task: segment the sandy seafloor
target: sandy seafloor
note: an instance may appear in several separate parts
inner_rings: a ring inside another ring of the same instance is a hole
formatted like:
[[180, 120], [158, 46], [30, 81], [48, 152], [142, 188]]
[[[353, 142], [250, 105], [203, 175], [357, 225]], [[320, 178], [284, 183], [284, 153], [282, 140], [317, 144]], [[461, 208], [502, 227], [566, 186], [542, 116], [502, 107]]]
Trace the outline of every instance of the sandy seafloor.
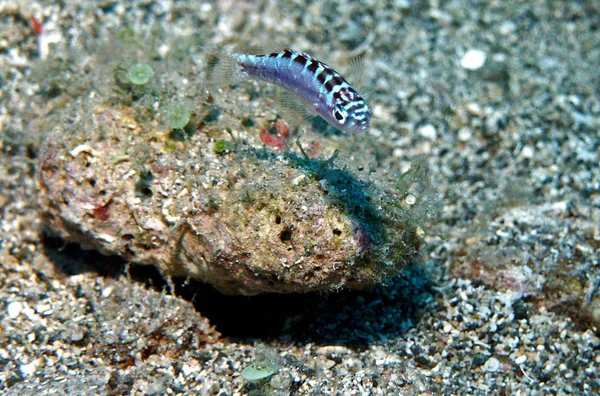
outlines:
[[[127, 2], [79, 1], [0, 1], [0, 393], [8, 395], [44, 394], [337, 394], [341, 395], [430, 394], [599, 394], [600, 294], [600, 4], [596, 1], [326, 1]], [[205, 48], [224, 43], [272, 48], [274, 42], [310, 52], [331, 64], [361, 54], [374, 122], [369, 133], [355, 138], [366, 154], [376, 152], [380, 168], [393, 163], [408, 164], [422, 154], [430, 165], [433, 190], [443, 201], [435, 220], [422, 226], [426, 233], [420, 256], [387, 284], [371, 290], [289, 296], [225, 297], [197, 283], [180, 284], [175, 295], [167, 292], [164, 280], [153, 268], [129, 266], [118, 258], [107, 258], [44, 235], [37, 214], [35, 179], [37, 151], [46, 131], [30, 128], [31, 120], [43, 113], [31, 103], [54, 72], [50, 59], [95, 57], [89, 51], [127, 26], [140, 35], [157, 28], [163, 35], [157, 45], [165, 52], [176, 37], [192, 38]], [[249, 383], [240, 371], [254, 359], [273, 361], [279, 372], [263, 382]], [[36, 35], [31, 16], [43, 24]]]

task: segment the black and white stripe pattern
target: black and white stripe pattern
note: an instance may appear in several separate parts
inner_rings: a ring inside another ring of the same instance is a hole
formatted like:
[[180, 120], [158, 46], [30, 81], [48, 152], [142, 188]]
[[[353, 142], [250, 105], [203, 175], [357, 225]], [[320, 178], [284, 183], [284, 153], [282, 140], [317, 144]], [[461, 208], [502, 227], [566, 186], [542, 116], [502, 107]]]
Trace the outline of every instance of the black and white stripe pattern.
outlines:
[[238, 65], [237, 76], [260, 79], [277, 85], [297, 95], [302, 102], [313, 112], [318, 114], [329, 123], [338, 129], [350, 132], [364, 131], [368, 128], [370, 120], [370, 112], [368, 104], [348, 82], [338, 73], [334, 69], [305, 53], [286, 48], [282, 51], [264, 55], [232, 54]]

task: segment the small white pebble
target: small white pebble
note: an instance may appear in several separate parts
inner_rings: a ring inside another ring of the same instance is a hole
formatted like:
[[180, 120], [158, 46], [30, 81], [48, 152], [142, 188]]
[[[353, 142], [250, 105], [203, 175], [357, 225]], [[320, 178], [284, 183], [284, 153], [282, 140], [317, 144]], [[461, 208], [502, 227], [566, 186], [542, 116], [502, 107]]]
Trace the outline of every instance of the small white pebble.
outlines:
[[163, 44], [158, 47], [157, 51], [161, 58], [166, 58], [170, 50], [170, 48], [167, 44]]
[[308, 184], [308, 180], [306, 176], [307, 175], [301, 174], [299, 176], [295, 177], [292, 181], [292, 185], [297, 186], [303, 185], [301, 186], [303, 186]]
[[112, 293], [114, 289], [114, 287], [113, 286], [109, 286], [104, 289], [103, 289], [102, 293], [102, 297], [105, 298], [109, 297]]
[[465, 107], [467, 111], [470, 115], [478, 117], [482, 117], [484, 114], [482, 107], [477, 103], [470, 103], [465, 106]]
[[487, 55], [484, 51], [475, 49], [471, 49], [465, 53], [460, 62], [461, 66], [465, 69], [470, 70], [476, 70], [481, 68], [485, 63]]
[[520, 355], [515, 359], [515, 363], [518, 365], [520, 365], [526, 362], [527, 360], [527, 356], [525, 355]]
[[471, 129], [466, 127], [464, 127], [459, 129], [458, 134], [457, 136], [460, 141], [465, 142], [470, 140], [472, 136]]
[[534, 151], [532, 147], [528, 145], [527, 145], [522, 148], [521, 155], [525, 158], [529, 159], [533, 158], [534, 154]]
[[500, 34], [505, 36], [512, 33], [516, 30], [517, 27], [515, 23], [511, 21], [504, 21], [499, 27], [499, 32]]
[[399, 90], [397, 91], [396, 92], [396, 97], [401, 100], [403, 100], [409, 98], [410, 94], [409, 91], [405, 90]]
[[209, 2], [204, 2], [200, 4], [199, 9], [201, 13], [208, 13], [212, 11], [213, 7], [213, 5]]
[[182, 372], [185, 377], [187, 377], [196, 372], [199, 371], [199, 367], [197, 363], [198, 362], [192, 362], [192, 364], [188, 364], [186, 363], [182, 365]]
[[450, 333], [453, 328], [451, 324], [448, 322], [444, 322], [442, 329], [443, 332], [447, 334], [448, 333]]
[[437, 132], [434, 126], [430, 124], [426, 124], [424, 125], [419, 127], [417, 131], [420, 135], [426, 138], [431, 140], [435, 140], [437, 137]]
[[9, 317], [14, 319], [20, 315], [24, 308], [23, 304], [20, 302], [16, 301], [10, 303], [7, 308], [7, 313]]
[[326, 345], [328, 346], [323, 346], [318, 348], [316, 351], [317, 354], [325, 355], [332, 354], [339, 355], [343, 355], [347, 354], [351, 352], [348, 348], [344, 346], [332, 345]]
[[500, 368], [500, 364], [499, 360], [493, 357], [490, 357], [486, 362], [483, 367], [484, 370], [490, 372], [495, 372], [499, 370]]
[[416, 202], [416, 197], [413, 195], [409, 195], [405, 198], [405, 202], [409, 205], [414, 205]]
[[35, 309], [38, 314], [43, 314], [52, 313], [52, 307], [50, 304], [46, 303], [40, 303], [36, 305]]
[[46, 32], [46, 28], [44, 28], [42, 34], [38, 38], [38, 42], [40, 58], [43, 60], [47, 58], [51, 51], [51, 45], [63, 41], [63, 37], [61, 33], [57, 30]]
[[30, 363], [21, 365], [19, 369], [24, 376], [29, 376], [35, 373], [36, 367], [37, 369], [38, 362], [34, 360]]
[[73, 157], [77, 157], [80, 153], [84, 152], [89, 154], [94, 155], [93, 149], [89, 145], [85, 144], [80, 144], [74, 148], [70, 151], [70, 155]]
[[137, 173], [134, 169], [131, 170], [123, 175], [122, 178], [122, 180], [126, 180], [132, 176], [137, 174]]
[[436, 8], [432, 8], [429, 12], [429, 16], [433, 19], [446, 26], [452, 23], [452, 15], [441, 10]]

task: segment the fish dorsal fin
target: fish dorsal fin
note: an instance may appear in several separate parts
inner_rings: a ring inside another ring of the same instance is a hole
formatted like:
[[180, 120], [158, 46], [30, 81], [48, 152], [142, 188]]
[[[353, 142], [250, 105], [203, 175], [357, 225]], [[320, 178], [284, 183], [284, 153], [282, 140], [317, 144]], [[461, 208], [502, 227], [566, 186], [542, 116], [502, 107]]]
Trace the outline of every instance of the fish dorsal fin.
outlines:
[[269, 54], [279, 52], [285, 49], [289, 49], [290, 48], [289, 44], [285, 44], [284, 42], [280, 41], [282, 37], [278, 37], [279, 33], [275, 32], [271, 32], [266, 40], [261, 41], [257, 48], [259, 54]]
[[358, 57], [351, 58], [349, 62], [349, 68], [347, 74], [347, 80], [354, 88], [359, 90], [363, 87], [364, 83], [363, 79], [364, 79], [364, 70], [365, 65], [364, 60], [361, 56], [356, 56]]
[[367, 77], [365, 74], [365, 65], [364, 58], [360, 56], [357, 56], [350, 59], [349, 64], [349, 68], [347, 74], [347, 81], [364, 99], [368, 101], [369, 97], [372, 92], [372, 86], [366, 83]]

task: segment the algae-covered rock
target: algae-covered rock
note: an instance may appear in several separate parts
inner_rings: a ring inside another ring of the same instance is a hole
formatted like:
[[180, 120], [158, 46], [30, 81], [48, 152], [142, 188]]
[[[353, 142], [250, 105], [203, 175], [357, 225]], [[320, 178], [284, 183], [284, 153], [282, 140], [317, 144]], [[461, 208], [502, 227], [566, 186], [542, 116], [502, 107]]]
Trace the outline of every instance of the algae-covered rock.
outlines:
[[[236, 140], [218, 123], [195, 122], [193, 131], [179, 137], [156, 122], [148, 122], [143, 127], [137, 122], [132, 107], [104, 106], [95, 109], [75, 126], [57, 122], [41, 150], [38, 176], [41, 210], [51, 230], [68, 240], [109, 255], [119, 255], [133, 262], [156, 265], [166, 275], [187, 276], [209, 283], [224, 293], [250, 295], [271, 292], [287, 293], [365, 287], [398, 272], [406, 261], [416, 253], [418, 241], [413, 228], [384, 214], [374, 188], [325, 158], [320, 160], [292, 154], [278, 154], [271, 148], [260, 143], [258, 132]], [[226, 138], [231, 151], [215, 150], [214, 143]]]

